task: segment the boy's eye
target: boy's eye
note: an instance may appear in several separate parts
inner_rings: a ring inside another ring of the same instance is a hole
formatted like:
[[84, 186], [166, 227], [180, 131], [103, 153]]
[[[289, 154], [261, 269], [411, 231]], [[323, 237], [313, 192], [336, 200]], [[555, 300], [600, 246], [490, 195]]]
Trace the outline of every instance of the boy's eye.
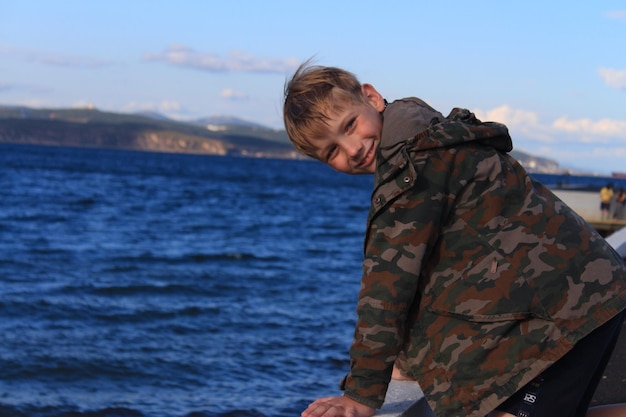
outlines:
[[345, 127], [346, 132], [347, 131], [350, 131], [354, 126], [356, 122], [356, 118], [352, 118], [350, 119], [349, 119]]
[[328, 150], [326, 157], [327, 161], [331, 160], [336, 154], [338, 148], [335, 145]]

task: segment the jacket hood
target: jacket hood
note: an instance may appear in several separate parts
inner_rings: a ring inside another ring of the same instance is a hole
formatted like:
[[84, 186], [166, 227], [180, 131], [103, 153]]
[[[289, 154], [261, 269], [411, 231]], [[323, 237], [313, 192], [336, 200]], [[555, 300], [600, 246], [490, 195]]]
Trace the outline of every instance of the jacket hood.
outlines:
[[411, 151], [418, 151], [452, 146], [468, 142], [473, 142], [505, 152], [512, 150], [512, 141], [505, 125], [493, 122], [482, 122], [476, 118], [474, 114], [466, 109], [454, 108], [447, 118], [420, 99], [411, 97], [395, 101], [387, 106], [383, 113], [383, 126], [380, 146], [381, 156], [385, 159], [393, 154], [399, 144], [410, 146]]
[[394, 145], [400, 142], [405, 142], [413, 138], [416, 134], [425, 130], [430, 126], [433, 121], [443, 120], [445, 116], [420, 99], [411, 97], [406, 99], [397, 100], [387, 105], [383, 113], [383, 127], [381, 141], [381, 145], [385, 147]]

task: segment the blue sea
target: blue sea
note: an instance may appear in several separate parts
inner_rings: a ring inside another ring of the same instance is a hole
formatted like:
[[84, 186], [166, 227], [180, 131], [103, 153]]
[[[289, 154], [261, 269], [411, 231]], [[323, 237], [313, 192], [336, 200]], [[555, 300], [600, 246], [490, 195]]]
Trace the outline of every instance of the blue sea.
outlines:
[[[348, 368], [347, 353], [351, 340], [360, 275], [363, 237], [372, 177], [341, 175], [316, 162], [10, 145], [0, 145], [0, 417], [226, 417], [297, 416], [313, 398], [337, 393], [337, 384]], [[557, 183], [565, 179], [544, 175], [541, 180]], [[568, 176], [568, 185], [584, 180]]]

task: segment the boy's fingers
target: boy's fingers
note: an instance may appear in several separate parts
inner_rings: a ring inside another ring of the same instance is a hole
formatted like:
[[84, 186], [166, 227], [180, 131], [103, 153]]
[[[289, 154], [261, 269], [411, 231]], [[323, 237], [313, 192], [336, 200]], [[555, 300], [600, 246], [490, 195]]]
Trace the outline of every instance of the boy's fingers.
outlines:
[[302, 417], [336, 417], [343, 416], [343, 413], [340, 413], [338, 409], [337, 411], [335, 406], [326, 402], [320, 402], [316, 403], [312, 403], [302, 414]]
[[334, 396], [329, 397], [319, 398], [309, 405], [307, 409], [302, 412], [302, 417], [350, 417], [355, 414], [347, 412], [343, 406], [337, 404], [338, 397]]

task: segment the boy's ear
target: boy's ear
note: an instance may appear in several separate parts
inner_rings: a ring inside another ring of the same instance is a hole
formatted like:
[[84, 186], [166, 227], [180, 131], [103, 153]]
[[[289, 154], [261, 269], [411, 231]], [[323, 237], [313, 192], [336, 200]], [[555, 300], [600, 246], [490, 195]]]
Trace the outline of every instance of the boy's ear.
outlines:
[[362, 84], [361, 89], [363, 95], [367, 102], [375, 108], [378, 112], [382, 112], [385, 108], [385, 104], [384, 99], [380, 93], [370, 84], [364, 83], [366, 84]]

